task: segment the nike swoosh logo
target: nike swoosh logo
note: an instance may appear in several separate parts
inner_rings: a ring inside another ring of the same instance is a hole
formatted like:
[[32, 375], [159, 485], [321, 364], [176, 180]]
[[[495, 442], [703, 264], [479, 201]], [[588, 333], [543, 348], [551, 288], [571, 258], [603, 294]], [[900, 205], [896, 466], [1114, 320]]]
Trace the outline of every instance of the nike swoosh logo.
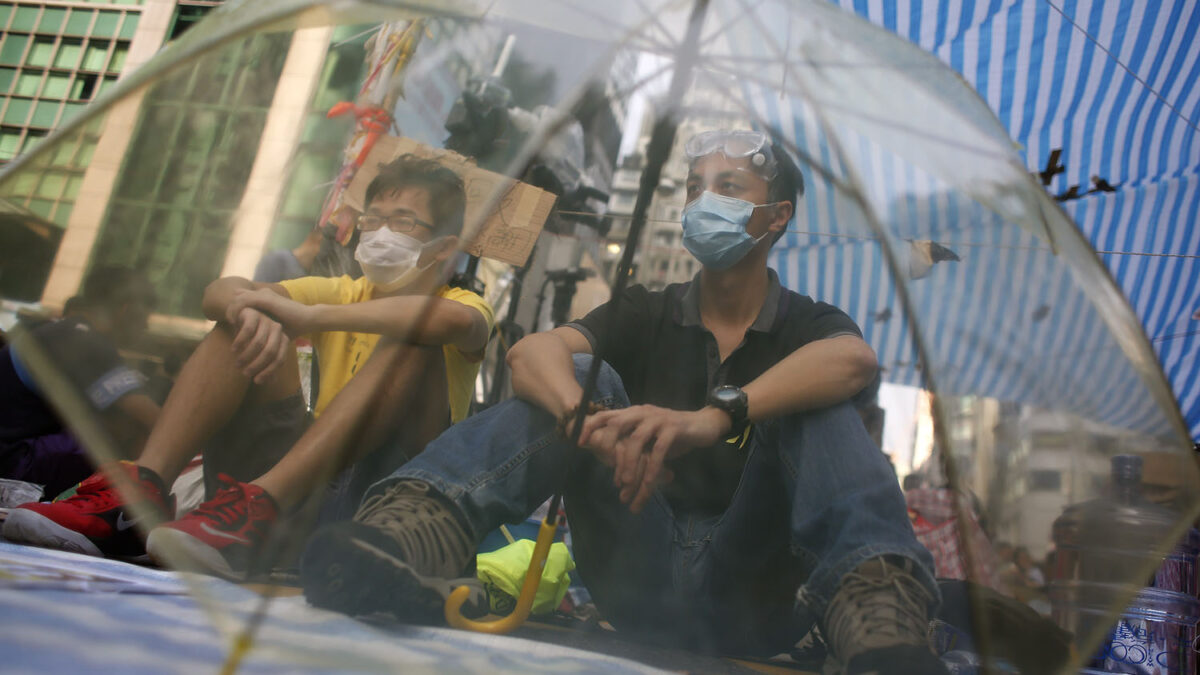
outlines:
[[214, 529], [207, 523], [200, 523], [200, 529], [213, 536], [227, 539], [247, 545], [252, 543], [249, 539], [230, 533]]
[[118, 516], [116, 523], [116, 527], [117, 531], [124, 531], [132, 527], [137, 524], [138, 520], [126, 520], [124, 516], [124, 512], [121, 512]]

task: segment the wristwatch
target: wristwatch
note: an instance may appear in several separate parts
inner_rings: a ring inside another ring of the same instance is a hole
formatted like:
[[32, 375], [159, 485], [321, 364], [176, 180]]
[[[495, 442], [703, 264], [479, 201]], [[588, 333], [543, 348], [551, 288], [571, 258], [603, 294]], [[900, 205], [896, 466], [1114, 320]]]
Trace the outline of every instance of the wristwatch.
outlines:
[[739, 434], [747, 421], [748, 409], [748, 398], [744, 391], [739, 387], [727, 385], [721, 385], [712, 389], [708, 396], [706, 403], [727, 413], [731, 419], [730, 433]]

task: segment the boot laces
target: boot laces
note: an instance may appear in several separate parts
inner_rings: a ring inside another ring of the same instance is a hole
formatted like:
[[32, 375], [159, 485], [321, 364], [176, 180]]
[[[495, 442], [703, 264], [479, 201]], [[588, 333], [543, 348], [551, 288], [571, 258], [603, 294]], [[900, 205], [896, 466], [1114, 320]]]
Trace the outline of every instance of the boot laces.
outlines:
[[354, 520], [379, 529], [396, 542], [406, 563], [419, 573], [444, 578], [459, 577], [471, 559], [472, 542], [451, 511], [436, 498], [430, 495], [428, 486], [418, 481], [398, 481], [381, 492], [366, 498]]
[[870, 560], [846, 575], [839, 590], [827, 612], [826, 628], [833, 652], [844, 662], [866, 650], [898, 645], [914, 645], [927, 644], [928, 617], [927, 610], [931, 597], [913, 576], [903, 569], [882, 560]]
[[227, 485], [216, 493], [212, 499], [201, 503], [193, 512], [197, 516], [205, 516], [226, 525], [230, 525], [241, 519], [246, 511], [250, 500], [246, 494], [245, 488], [241, 483], [222, 474], [218, 479]]

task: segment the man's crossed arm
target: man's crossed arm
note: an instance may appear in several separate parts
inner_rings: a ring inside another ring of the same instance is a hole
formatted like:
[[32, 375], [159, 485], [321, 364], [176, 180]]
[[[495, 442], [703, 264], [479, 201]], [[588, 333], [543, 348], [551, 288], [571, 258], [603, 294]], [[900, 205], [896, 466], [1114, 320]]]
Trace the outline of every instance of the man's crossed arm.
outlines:
[[235, 277], [226, 277], [213, 282], [206, 290], [203, 306], [207, 318], [227, 323], [236, 331], [233, 346], [238, 366], [257, 383], [263, 383], [290, 354], [290, 341], [297, 336], [326, 331], [346, 331], [378, 334], [425, 346], [452, 344], [468, 355], [482, 350], [489, 338], [487, 321], [480, 312], [458, 302], [430, 296], [395, 296], [342, 305], [330, 304], [307, 305], [293, 300], [281, 284], [262, 284]]
[[[714, 444], [730, 431], [729, 415], [709, 405], [697, 411], [680, 411], [649, 405], [640, 405], [621, 410], [599, 412], [586, 418], [579, 443], [614, 469], [614, 484], [620, 491], [620, 497], [636, 514], [644, 507], [656, 487], [672, 477], [663, 465], [666, 459], [681, 456], [695, 448]], [[821, 408], [845, 401], [869, 384], [879, 368], [873, 350], [860, 338], [849, 334], [811, 342], [796, 350], [743, 388], [749, 400], [749, 420], [760, 421], [791, 413]], [[572, 353], [591, 353], [591, 346], [581, 333], [571, 327], [560, 327], [548, 332], [527, 336], [508, 353], [515, 393], [559, 418], [580, 403], [583, 391], [574, 376]]]

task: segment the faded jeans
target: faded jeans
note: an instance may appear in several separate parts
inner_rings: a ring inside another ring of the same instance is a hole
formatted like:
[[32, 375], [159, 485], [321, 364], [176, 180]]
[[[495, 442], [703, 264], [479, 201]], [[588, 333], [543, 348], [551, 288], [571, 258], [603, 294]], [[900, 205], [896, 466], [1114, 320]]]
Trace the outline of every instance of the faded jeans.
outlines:
[[[556, 433], [556, 419], [538, 407], [514, 398], [451, 427], [414, 459], [371, 488], [372, 492], [399, 478], [416, 478], [431, 484], [460, 508], [478, 540], [501, 524], [522, 521], [557, 490], [563, 490], [579, 573], [604, 617], [625, 635], [659, 644], [724, 653], [769, 654], [788, 650], [824, 612], [843, 575], [867, 559], [887, 555], [916, 560], [918, 580], [938, 598], [930, 554], [915, 540], [898, 483], [886, 459], [869, 438], [855, 410], [849, 403], [756, 424], [741, 482], [728, 509], [718, 517], [698, 518], [674, 512], [661, 493], [656, 493], [640, 515], [631, 514], [612, 485], [612, 471], [586, 451], [574, 449]], [[620, 379], [612, 368], [603, 363], [593, 400], [615, 407], [630, 405]], [[576, 377], [582, 382], [592, 357], [575, 355]]]

